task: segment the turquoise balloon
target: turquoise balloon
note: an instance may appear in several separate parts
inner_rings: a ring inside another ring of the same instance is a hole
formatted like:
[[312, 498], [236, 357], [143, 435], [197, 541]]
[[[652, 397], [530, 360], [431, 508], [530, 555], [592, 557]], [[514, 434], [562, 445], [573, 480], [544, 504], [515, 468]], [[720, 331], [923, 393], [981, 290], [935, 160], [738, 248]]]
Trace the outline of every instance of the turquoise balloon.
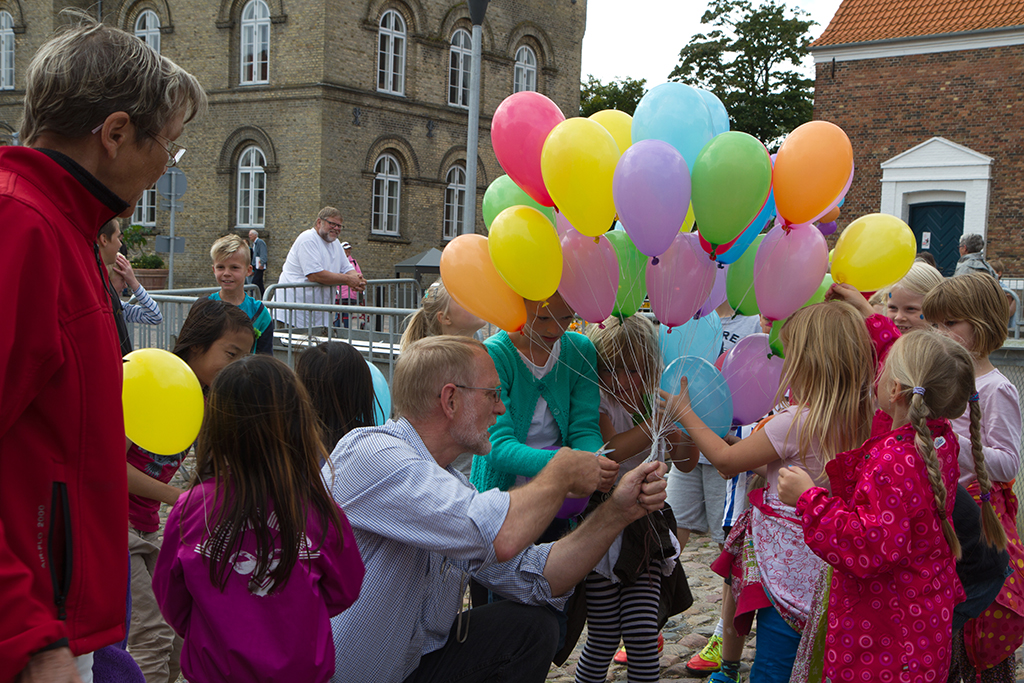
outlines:
[[697, 89], [681, 83], [669, 82], [654, 87], [644, 95], [634, 112], [631, 133], [633, 143], [648, 139], [658, 139], [669, 143], [683, 156], [691, 173], [700, 150], [713, 138], [714, 126], [711, 113]]
[[554, 225], [556, 221], [554, 208], [540, 205], [518, 186], [514, 182], [508, 175], [503, 175], [492, 182], [486, 191], [482, 203], [482, 214], [485, 225], [489, 230], [494, 219], [504, 210], [510, 207], [519, 205], [528, 206], [539, 211]]
[[386, 379], [381, 371], [371, 362], [367, 361], [372, 377], [372, 383], [375, 395], [374, 408], [374, 417], [376, 426], [382, 426], [387, 422], [391, 414], [391, 399], [389, 387]]
[[662, 376], [660, 388], [671, 394], [678, 395], [680, 391], [680, 381], [685, 376], [687, 380], [692, 410], [704, 423], [710, 429], [720, 437], [725, 437], [732, 425], [733, 415], [733, 406], [731, 394], [725, 379], [713, 364], [702, 358], [685, 356], [672, 362], [665, 370]]
[[604, 234], [615, 251], [619, 267], [619, 283], [612, 315], [624, 318], [634, 315], [643, 304], [647, 293], [645, 276], [647, 257], [636, 248], [628, 234], [623, 230], [612, 230]]
[[707, 106], [711, 116], [713, 132], [716, 135], [730, 130], [730, 119], [726, 107], [716, 95], [706, 90], [696, 88]]
[[665, 325], [659, 325], [659, 344], [665, 366], [684, 356], [693, 356], [702, 358], [713, 363], [722, 352], [723, 342], [723, 327], [718, 314], [713, 311], [707, 315], [674, 328], [669, 332]]

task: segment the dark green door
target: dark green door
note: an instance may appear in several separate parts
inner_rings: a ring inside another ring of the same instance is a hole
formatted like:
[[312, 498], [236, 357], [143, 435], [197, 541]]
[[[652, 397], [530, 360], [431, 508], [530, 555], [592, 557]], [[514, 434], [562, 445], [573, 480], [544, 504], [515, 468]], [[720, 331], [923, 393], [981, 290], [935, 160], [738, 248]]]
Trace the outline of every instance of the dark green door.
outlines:
[[915, 235], [919, 251], [930, 251], [935, 258], [939, 269], [945, 276], [952, 276], [959, 257], [959, 240], [963, 233], [964, 204], [953, 202], [933, 202], [911, 205], [910, 210], [910, 225]]

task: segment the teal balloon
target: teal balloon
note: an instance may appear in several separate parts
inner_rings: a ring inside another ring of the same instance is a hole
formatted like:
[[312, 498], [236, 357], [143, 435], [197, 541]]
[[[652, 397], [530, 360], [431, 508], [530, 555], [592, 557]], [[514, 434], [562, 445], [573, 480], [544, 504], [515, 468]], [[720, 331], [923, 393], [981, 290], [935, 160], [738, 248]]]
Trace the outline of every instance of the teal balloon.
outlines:
[[730, 119], [726, 107], [717, 96], [709, 91], [698, 88], [696, 89], [708, 108], [711, 117], [713, 133], [716, 135], [730, 130]]
[[374, 408], [374, 417], [376, 426], [382, 426], [387, 422], [391, 414], [391, 399], [389, 387], [386, 379], [381, 371], [371, 362], [367, 361], [372, 377], [372, 383], [375, 395]]
[[707, 315], [673, 328], [670, 333], [665, 325], [659, 325], [659, 344], [665, 366], [682, 357], [689, 356], [699, 357], [713, 363], [722, 352], [723, 344], [723, 327], [719, 315], [713, 311]]
[[624, 318], [634, 315], [643, 304], [647, 294], [645, 277], [647, 257], [636, 248], [628, 234], [622, 230], [611, 230], [604, 235], [611, 244], [616, 254], [619, 266], [619, 283], [612, 315]]
[[654, 87], [642, 97], [633, 115], [631, 134], [633, 143], [648, 139], [658, 139], [669, 143], [682, 155], [691, 171], [702, 148], [712, 139], [714, 132], [712, 117], [703, 97], [696, 88], [678, 82], [667, 82]]
[[727, 435], [732, 425], [733, 415], [733, 406], [731, 393], [725, 379], [713, 364], [702, 358], [686, 356], [674, 361], [664, 370], [659, 388], [677, 396], [680, 392], [680, 381], [685, 376], [687, 380], [692, 410], [714, 433], [723, 438]]
[[502, 175], [491, 183], [484, 195], [482, 206], [482, 214], [485, 226], [489, 229], [496, 216], [509, 207], [520, 205], [528, 206], [541, 212], [554, 226], [556, 221], [554, 208], [542, 206], [516, 185], [508, 175]]

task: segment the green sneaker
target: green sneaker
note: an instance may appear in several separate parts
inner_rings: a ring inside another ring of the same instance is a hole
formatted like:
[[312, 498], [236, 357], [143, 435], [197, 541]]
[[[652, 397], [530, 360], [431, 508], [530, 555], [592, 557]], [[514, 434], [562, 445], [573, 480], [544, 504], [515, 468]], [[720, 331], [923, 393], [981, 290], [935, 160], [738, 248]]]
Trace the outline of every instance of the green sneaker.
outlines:
[[703, 649], [692, 657], [685, 666], [688, 672], [696, 676], [702, 677], [707, 676], [720, 668], [721, 662], [721, 655], [722, 637], [714, 634]]

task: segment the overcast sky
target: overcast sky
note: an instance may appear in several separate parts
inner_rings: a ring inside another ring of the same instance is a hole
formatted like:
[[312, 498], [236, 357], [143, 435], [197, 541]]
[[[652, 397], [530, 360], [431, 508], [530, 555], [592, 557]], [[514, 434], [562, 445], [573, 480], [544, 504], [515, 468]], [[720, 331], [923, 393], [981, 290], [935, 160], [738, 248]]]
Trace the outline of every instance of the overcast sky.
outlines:
[[[585, 82], [589, 73], [603, 82], [624, 77], [647, 78], [647, 89], [666, 81], [668, 75], [678, 62], [679, 51], [692, 35], [713, 29], [700, 24], [700, 18], [707, 8], [705, 0], [588, 0], [586, 31], [583, 43], [581, 79]], [[787, 7], [798, 7], [810, 13], [810, 17], [820, 25], [811, 27], [811, 35], [816, 38], [825, 29], [842, 0], [786, 0]]]

